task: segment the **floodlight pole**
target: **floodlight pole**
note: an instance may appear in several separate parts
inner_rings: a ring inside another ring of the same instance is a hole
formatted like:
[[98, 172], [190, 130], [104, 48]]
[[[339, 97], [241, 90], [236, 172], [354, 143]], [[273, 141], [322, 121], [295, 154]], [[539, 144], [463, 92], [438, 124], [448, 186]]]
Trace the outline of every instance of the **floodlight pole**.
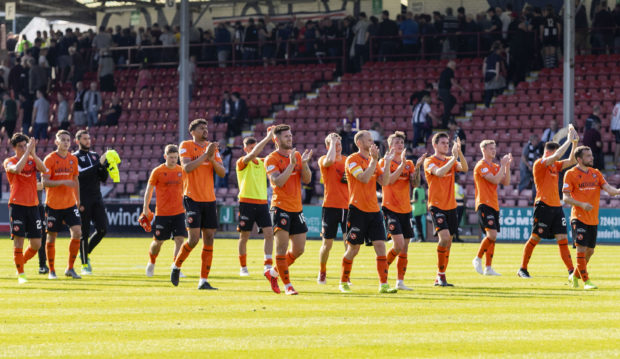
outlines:
[[564, 15], [563, 38], [564, 49], [563, 66], [563, 127], [567, 127], [569, 124], [574, 122], [574, 76], [575, 54], [575, 20], [574, 16], [575, 8], [575, 0], [566, 0], [564, 3]]
[[189, 97], [189, 25], [190, 21], [189, 10], [189, 0], [181, 0], [180, 7], [180, 24], [181, 34], [180, 41], [179, 64], [179, 123], [178, 127], [179, 135], [179, 143], [187, 139]]

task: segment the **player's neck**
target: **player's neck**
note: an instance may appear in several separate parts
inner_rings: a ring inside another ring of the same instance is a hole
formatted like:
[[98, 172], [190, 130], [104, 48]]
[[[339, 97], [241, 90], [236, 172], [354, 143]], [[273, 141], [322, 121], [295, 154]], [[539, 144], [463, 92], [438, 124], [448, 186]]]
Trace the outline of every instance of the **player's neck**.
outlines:
[[287, 149], [277, 148], [276, 151], [277, 152], [281, 155], [284, 156], [289, 156], [292, 150], [293, 149]]
[[358, 152], [362, 157], [366, 158], [366, 159], [370, 157], [370, 153], [369, 151], [365, 151], [360, 149]]
[[582, 164], [578, 164], [577, 167], [579, 169], [584, 172], [588, 172], [589, 168], [589, 167]]
[[434, 157], [435, 157], [441, 160], [445, 160], [446, 156], [440, 153], [436, 152], [435, 151]]
[[68, 150], [63, 150], [65, 151], [58, 149], [57, 148], [56, 152], [59, 156], [63, 157], [63, 158], [67, 156], [68, 152]]
[[400, 153], [396, 152], [395, 151], [394, 158], [393, 157], [392, 161], [399, 164], [401, 163], [402, 150]]
[[193, 137], [193, 142], [201, 146], [202, 146], [206, 145], [208, 141], [206, 140], [201, 140], [194, 138]]
[[487, 157], [487, 156], [483, 154], [483, 160], [488, 163], [493, 163], [493, 158], [491, 157]]
[[171, 164], [165, 163], [165, 166], [169, 169], [174, 169], [176, 167], [176, 163]]

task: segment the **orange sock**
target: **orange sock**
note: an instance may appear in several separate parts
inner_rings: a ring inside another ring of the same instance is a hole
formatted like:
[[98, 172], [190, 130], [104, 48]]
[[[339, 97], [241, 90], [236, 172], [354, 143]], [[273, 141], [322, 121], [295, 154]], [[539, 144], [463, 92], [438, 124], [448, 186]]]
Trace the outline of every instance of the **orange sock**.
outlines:
[[388, 266], [392, 264], [395, 259], [398, 255], [398, 254], [395, 249], [396, 248], [392, 248], [388, 253], [387, 258], [387, 262]]
[[407, 253], [402, 253], [398, 255], [397, 268], [398, 272], [397, 277], [398, 275], [398, 280], [404, 280], [404, 278], [408, 261], [407, 257]]
[[326, 273], [326, 263], [320, 263], [320, 273]]
[[526, 243], [523, 254], [521, 268], [526, 270], [534, 249], [538, 242], [533, 239], [533, 237], [530, 237], [528, 241]]
[[15, 263], [18, 274], [20, 274], [24, 273], [24, 262], [23, 249], [21, 248], [14, 248], [14, 263]]
[[490, 243], [486, 251], [486, 266], [488, 267], [492, 265], [492, 261], [494, 253], [495, 243], [495, 241], [490, 241]]
[[156, 262], [156, 257], [157, 259], [158, 254], [151, 254], [149, 251], [150, 263], [155, 264]]
[[207, 246], [205, 245], [202, 252], [201, 259], [202, 260], [201, 265], [201, 278], [207, 279], [210, 272], [211, 264], [212, 264], [213, 252], [213, 246]]
[[445, 263], [444, 272], [446, 271], [449, 263], [450, 250], [448, 249], [446, 249], [445, 259]]
[[276, 256], [276, 266], [278, 270], [280, 277], [282, 281], [285, 285], [290, 284], [289, 271], [287, 261], [287, 257], [288, 256], [285, 255], [281, 256]]
[[577, 254], [577, 260], [578, 266], [577, 270], [574, 270], [573, 275], [578, 278], [581, 279], [582, 279], [581, 274], [580, 276], [579, 263], [579, 254]]
[[175, 262], [175, 266], [180, 269], [182, 265], [189, 255], [191, 253], [192, 249], [186, 241], [181, 248], [181, 249], [177, 256]]
[[569, 272], [574, 270], [574, 268], [572, 260], [568, 246], [568, 241], [567, 239], [563, 239], [559, 241], [558, 240], [559, 249], [561, 257], [565, 265]]
[[584, 282], [590, 279], [587, 271], [587, 263], [585, 257], [585, 253], [579, 253], [578, 251], [577, 256], [577, 263], [578, 269], [576, 272], [580, 273], [581, 278]]
[[240, 266], [242, 267], [246, 267], [247, 265], [247, 254], [244, 254], [239, 256]]
[[47, 242], [46, 245], [46, 253], [48, 261], [48, 263], [50, 271], [56, 272], [55, 271], [55, 242], [49, 243], [51, 242]]
[[35, 256], [33, 255], [36, 255], [38, 251], [33, 249], [29, 246], [24, 254], [24, 264], [28, 262], [28, 260], [29, 260]]
[[443, 273], [445, 273], [446, 263], [446, 247], [444, 247], [439, 245], [437, 246], [438, 266], [438, 272]]
[[488, 249], [491, 244], [491, 242], [486, 236], [481, 242], [479, 248], [477, 256], [479, 258], [481, 258]]
[[350, 274], [352, 267], [352, 265], [353, 261], [343, 257], [342, 264], [341, 284], [342, 283], [348, 283], [350, 280]]
[[380, 280], [381, 285], [382, 284], [387, 283], [388, 275], [388, 267], [387, 260], [386, 256], [377, 256], [376, 258], [377, 270]]
[[287, 267], [288, 266], [292, 265], [295, 262], [296, 258], [292, 253], [293, 252], [288, 251], [286, 254]]
[[264, 261], [264, 266], [267, 266], [272, 267], [273, 265], [273, 261], [271, 257], [270, 258], [266, 258]]
[[80, 240], [79, 238], [77, 239], [71, 239], [69, 248], [68, 269], [73, 269], [75, 260], [79, 252], [80, 246]]

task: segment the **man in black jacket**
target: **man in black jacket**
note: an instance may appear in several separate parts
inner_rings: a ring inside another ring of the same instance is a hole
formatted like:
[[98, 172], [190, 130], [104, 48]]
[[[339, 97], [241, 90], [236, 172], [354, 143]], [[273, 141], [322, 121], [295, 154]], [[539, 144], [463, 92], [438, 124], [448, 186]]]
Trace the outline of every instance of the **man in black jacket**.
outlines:
[[399, 39], [399, 28], [396, 22], [389, 18], [389, 12], [385, 9], [382, 13], [382, 21], [379, 25], [378, 35], [380, 38], [380, 48], [379, 52], [380, 56], [380, 60], [385, 61], [392, 58], [390, 57], [397, 52], [396, 50]]
[[[84, 130], [79, 130], [76, 135], [76, 142], [80, 149], [72, 154], [78, 158], [80, 197], [80, 212], [82, 220], [82, 233], [80, 251], [80, 255], [82, 262], [82, 275], [88, 275], [92, 274], [92, 268], [88, 256], [99, 243], [106, 234], [108, 225], [104, 204], [100, 188], [100, 183], [106, 181], [109, 175], [107, 169], [105, 152], [101, 158], [97, 153], [90, 151], [91, 141], [88, 131]], [[95, 226], [95, 231], [89, 238], [91, 220]]]
[[226, 134], [227, 138], [241, 135], [242, 126], [246, 121], [248, 117], [248, 110], [247, 105], [245, 100], [241, 98], [239, 92], [233, 92], [231, 99], [232, 104], [231, 113], [231, 117], [228, 122], [228, 126]]

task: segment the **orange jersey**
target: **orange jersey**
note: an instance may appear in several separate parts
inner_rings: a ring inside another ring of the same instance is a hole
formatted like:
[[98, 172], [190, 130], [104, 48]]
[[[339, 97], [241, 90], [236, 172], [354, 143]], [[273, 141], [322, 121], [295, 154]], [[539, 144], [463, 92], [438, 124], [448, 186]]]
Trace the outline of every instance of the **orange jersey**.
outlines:
[[169, 169], [164, 163], [152, 170], [148, 183], [155, 187], [156, 201], [156, 207], [155, 216], [171, 216], [180, 214], [184, 212], [183, 201], [183, 173], [181, 165], [175, 165], [174, 169]]
[[[295, 153], [297, 164], [283, 187], [279, 187], [272, 183], [273, 193], [271, 206], [289, 212], [302, 212], [301, 179], [302, 168], [301, 159], [301, 154], [297, 152]], [[275, 172], [283, 173], [288, 166], [290, 161], [289, 156], [285, 156], [276, 151], [268, 155], [265, 161], [266, 172], [268, 176]]]
[[562, 164], [559, 160], [549, 166], [545, 166], [543, 159], [542, 158], [535, 160], [533, 167], [533, 177], [537, 192], [535, 200], [535, 203], [542, 202], [549, 206], [556, 207], [560, 207], [561, 205], [558, 188], [559, 179], [558, 177], [562, 169]]
[[[216, 200], [214, 189], [214, 175], [213, 164], [209, 161], [205, 161], [192, 171], [185, 174], [183, 182], [183, 195], [187, 196], [193, 200], [199, 202], [212, 202]], [[197, 144], [193, 140], [189, 140], [181, 143], [179, 151], [181, 158], [188, 158], [192, 161], [196, 159], [205, 152], [210, 142], [207, 142], [204, 147]], [[217, 149], [214, 157], [216, 161], [221, 164], [222, 160]]]
[[[44, 162], [47, 172], [43, 175], [52, 180], [72, 180], [79, 175], [78, 168], [77, 158], [69, 152], [64, 159], [55, 151], [45, 157]], [[66, 209], [76, 205], [78, 201], [76, 194], [76, 189], [68, 186], [62, 185], [63, 186], [49, 187], [46, 188], [46, 205], [53, 209]]]
[[8, 166], [12, 166], [18, 163], [19, 159], [15, 156], [5, 159], [4, 166], [10, 186], [10, 194], [8, 203], [24, 206], [37, 206], [39, 203], [37, 193], [36, 164], [33, 158], [29, 156], [27, 161], [21, 172], [18, 174], [11, 173], [7, 170]]
[[[415, 171], [415, 166], [411, 160], [407, 160], [404, 168], [399, 178], [393, 184], [389, 185], [383, 186], [383, 197], [382, 206], [396, 213], [410, 213], [412, 209], [410, 201], [411, 195], [411, 186], [410, 177]], [[400, 164], [392, 160], [390, 166], [390, 173], [394, 172]], [[378, 167], [383, 168], [385, 162], [383, 158], [378, 162]]]
[[603, 186], [607, 183], [600, 171], [594, 168], [590, 168], [585, 172], [577, 167], [574, 167], [566, 172], [564, 177], [563, 192], [568, 193], [577, 201], [589, 203], [593, 207], [589, 212], [578, 206], [572, 206], [571, 213], [571, 219], [576, 219], [587, 225], [598, 225], [599, 221], [599, 211], [600, 193]]
[[364, 212], [379, 212], [380, 210], [377, 198], [376, 187], [377, 177], [382, 175], [384, 173], [377, 163], [375, 171], [367, 183], [361, 183], [356, 177], [366, 170], [369, 166], [370, 158], [365, 158], [358, 152], [347, 157], [345, 164], [349, 193], [349, 204]]
[[344, 209], [348, 208], [349, 194], [345, 171], [345, 167], [346, 157], [342, 155], [340, 160], [336, 160], [331, 166], [327, 167], [323, 166], [323, 162], [326, 158], [326, 156], [322, 156], [318, 162], [322, 179], [324, 184], [324, 196], [323, 207]]
[[486, 176], [490, 174], [494, 176], [498, 173], [501, 167], [497, 164], [492, 162], [487, 162], [482, 158], [477, 164], [474, 169], [475, 197], [475, 210], [477, 210], [480, 204], [486, 205], [498, 211], [499, 211], [497, 189], [497, 185], [492, 183], [484, 178]]
[[432, 174], [432, 168], [442, 168], [452, 157], [445, 157], [444, 161], [434, 156], [432, 156], [424, 160], [424, 170], [427, 182], [428, 182], [428, 207], [435, 207], [445, 211], [455, 209], [457, 206], [454, 189], [455, 175], [457, 168], [457, 161], [442, 178]]

